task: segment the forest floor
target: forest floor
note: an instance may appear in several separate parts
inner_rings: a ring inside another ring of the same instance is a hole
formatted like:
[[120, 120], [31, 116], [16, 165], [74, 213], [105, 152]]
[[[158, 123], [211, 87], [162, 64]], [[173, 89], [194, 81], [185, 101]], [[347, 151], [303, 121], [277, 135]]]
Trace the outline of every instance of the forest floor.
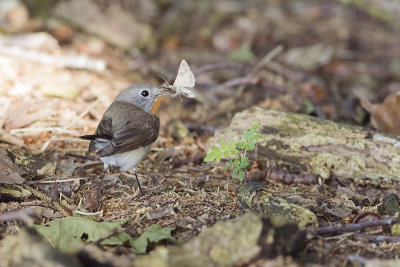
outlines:
[[[0, 215], [29, 208], [39, 208], [41, 212], [33, 217], [35, 224], [43, 224], [55, 219], [71, 216], [75, 210], [94, 215], [99, 221], [115, 222], [129, 218], [128, 227], [137, 234], [154, 224], [177, 227], [172, 236], [186, 241], [194, 238], [218, 222], [233, 219], [241, 214], [235, 190], [241, 183], [219, 165], [202, 162], [210, 147], [206, 141], [229, 124], [235, 113], [257, 105], [265, 108], [305, 114], [335, 121], [368, 127], [370, 119], [378, 130], [400, 134], [397, 93], [400, 89], [400, 40], [398, 14], [392, 9], [373, 5], [377, 12], [340, 1], [268, 1], [268, 6], [255, 1], [218, 1], [202, 6], [194, 0], [182, 6], [171, 1], [138, 1], [140, 9], [133, 11], [128, 1], [121, 1], [117, 6], [103, 1], [81, 1], [94, 12], [74, 21], [68, 20], [69, 12], [77, 12], [72, 1], [60, 1], [46, 12], [35, 6], [20, 4], [4, 16], [8, 22], [0, 25], [0, 129], [0, 147], [5, 149], [16, 159], [33, 158], [32, 162], [40, 161], [40, 168], [32, 163], [22, 164], [24, 185], [34, 188], [29, 197], [19, 197], [1, 194]], [[88, 143], [76, 137], [93, 133], [104, 112], [118, 93], [132, 83], [145, 81], [157, 84], [172, 83], [182, 58], [188, 61], [196, 77], [196, 99], [165, 98], [160, 110], [161, 128], [159, 138], [147, 157], [139, 165], [139, 179], [145, 194], [140, 196], [134, 174], [112, 170], [101, 179], [104, 164], [92, 153], [87, 153]], [[247, 170], [248, 179], [267, 182], [267, 191], [309, 209], [318, 216], [319, 227], [352, 222], [367, 212], [378, 215], [377, 207], [385, 196], [400, 191], [399, 181], [376, 182], [345, 180], [335, 176], [318, 184], [285, 184], [258, 173], [265, 163], [254, 162]], [[400, 243], [370, 241], [347, 233], [330, 237], [318, 236], [311, 237], [302, 251], [294, 255], [276, 259], [276, 263], [299, 265], [310, 263], [336, 266], [374, 264], [379, 260], [399, 258]], [[0, 239], [19, 231], [20, 224], [0, 221]], [[130, 11], [137, 17], [127, 25], [123, 19], [107, 24], [109, 19], [125, 16]], [[111, 249], [117, 256], [132, 253], [123, 246]], [[80, 54], [86, 56], [81, 66], [77, 66]], [[126, 38], [134, 31], [140, 39]], [[368, 102], [381, 103], [390, 96], [384, 105], [375, 106]], [[96, 18], [90, 27], [90, 16], [94, 14]], [[62, 208], [54, 207], [54, 202], [62, 203]]]

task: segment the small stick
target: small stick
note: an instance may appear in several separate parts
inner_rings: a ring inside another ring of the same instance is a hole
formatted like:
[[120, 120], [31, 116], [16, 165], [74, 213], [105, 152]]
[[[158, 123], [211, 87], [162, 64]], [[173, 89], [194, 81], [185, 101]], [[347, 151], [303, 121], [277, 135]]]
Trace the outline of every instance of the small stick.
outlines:
[[239, 85], [256, 84], [258, 80], [253, 77], [249, 76], [244, 76], [246, 77], [242, 77], [233, 79], [227, 81], [220, 86], [225, 87], [234, 87]]
[[251, 70], [251, 67], [241, 64], [219, 63], [215, 63], [217, 64], [211, 64], [205, 65], [201, 67], [196, 69], [193, 71], [196, 76], [200, 75], [204, 73], [220, 69], [234, 69], [242, 71], [247, 71]]
[[95, 101], [90, 105], [76, 118], [64, 127], [66, 129], [70, 128], [71, 126], [80, 120], [99, 102], [99, 99], [98, 99]]
[[103, 60], [99, 60], [88, 57], [84, 55], [68, 56], [58, 56], [26, 49], [20, 48], [22, 47], [0, 45], [0, 53], [10, 57], [13, 57], [40, 63], [40, 64], [51, 65], [55, 65], [59, 67], [65, 67], [77, 69], [84, 69], [93, 71], [97, 71], [101, 72], [105, 70], [106, 66], [106, 62]]
[[11, 135], [7, 133], [2, 129], [0, 127], [0, 139], [5, 142], [16, 145], [20, 147], [23, 147], [24, 145], [24, 141]]
[[124, 228], [115, 228], [104, 236], [100, 238], [94, 242], [93, 243], [93, 244], [98, 246], [105, 240], [111, 237], [120, 233], [122, 233], [126, 231], [126, 229]]
[[397, 218], [391, 218], [376, 220], [371, 220], [358, 223], [354, 224], [338, 224], [334, 226], [321, 227], [316, 229], [318, 235], [336, 235], [348, 232], [357, 232], [367, 227], [370, 227], [386, 225], [391, 225], [396, 223], [400, 221], [400, 217], [395, 217]]
[[263, 68], [265, 66], [275, 57], [284, 50], [283, 45], [282, 46], [281, 44], [277, 46], [269, 52], [267, 54], [258, 64], [254, 67], [253, 72], [256, 72]]
[[[76, 118], [64, 127], [62, 128], [66, 130], [74, 124], [85, 116], [98, 102], [98, 100], [96, 100], [88, 107]], [[51, 142], [55, 140], [55, 139], [54, 135], [53, 137], [44, 143], [40, 151], [41, 151], [42, 154], [47, 148], [50, 144]]]
[[24, 128], [14, 129], [10, 130], [10, 134], [13, 135], [17, 134], [18, 133], [27, 133], [38, 132], [49, 131], [68, 134], [75, 135], [77, 135], [77, 132], [72, 130], [68, 130], [64, 128], [58, 127], [45, 127], [43, 128]]
[[32, 222], [32, 216], [39, 214], [40, 210], [39, 208], [33, 208], [35, 209], [29, 208], [25, 209], [19, 210], [18, 211], [14, 211], [2, 214], [0, 214], [0, 222], [7, 221], [15, 221], [13, 220], [21, 221], [27, 224], [33, 223]]
[[56, 180], [47, 180], [33, 181], [29, 181], [24, 184], [30, 185], [35, 184], [45, 184], [60, 183], [71, 182], [79, 180], [87, 180], [91, 178], [92, 177], [79, 177], [77, 178], [62, 179]]
[[353, 234], [356, 239], [365, 239], [369, 242], [378, 243], [376, 244], [383, 242], [391, 242], [395, 243], [400, 242], [400, 236], [379, 235], [366, 234], [362, 233]]
[[221, 130], [221, 128], [217, 128], [207, 125], [201, 125], [197, 124], [185, 123], [184, 125], [191, 131], [195, 131], [199, 132], [200, 131], [204, 131], [209, 132], [214, 134], [219, 131]]
[[85, 212], [77, 210], [74, 211], [74, 212], [80, 215], [89, 216], [94, 216], [101, 215], [102, 211], [92, 212]]

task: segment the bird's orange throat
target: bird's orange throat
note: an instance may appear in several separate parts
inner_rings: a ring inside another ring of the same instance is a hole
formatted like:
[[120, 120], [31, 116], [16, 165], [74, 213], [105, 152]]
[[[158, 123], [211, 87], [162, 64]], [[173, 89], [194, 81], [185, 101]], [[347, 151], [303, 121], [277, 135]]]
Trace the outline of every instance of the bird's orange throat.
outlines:
[[151, 110], [150, 109], [150, 113], [154, 115], [158, 115], [159, 113], [159, 108], [163, 98], [161, 95], [154, 103]]

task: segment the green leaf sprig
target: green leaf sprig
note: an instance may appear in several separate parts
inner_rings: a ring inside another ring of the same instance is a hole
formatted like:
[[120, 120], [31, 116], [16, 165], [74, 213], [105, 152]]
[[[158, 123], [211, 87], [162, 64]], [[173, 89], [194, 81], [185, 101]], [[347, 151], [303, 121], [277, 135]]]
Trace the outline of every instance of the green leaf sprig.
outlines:
[[208, 153], [204, 159], [204, 162], [210, 162], [214, 160], [218, 163], [220, 162], [222, 158], [226, 158], [230, 157], [228, 162], [224, 169], [225, 170], [232, 168], [232, 178], [237, 178], [241, 181], [243, 181], [245, 177], [244, 169], [249, 165], [249, 160], [247, 156], [247, 152], [255, 149], [255, 145], [254, 141], [261, 137], [256, 133], [259, 128], [259, 122], [251, 126], [250, 130], [244, 130], [243, 132], [244, 140], [236, 143], [232, 141], [227, 144], [226, 142], [222, 141], [219, 142], [219, 146], [215, 146], [211, 147], [211, 151]]

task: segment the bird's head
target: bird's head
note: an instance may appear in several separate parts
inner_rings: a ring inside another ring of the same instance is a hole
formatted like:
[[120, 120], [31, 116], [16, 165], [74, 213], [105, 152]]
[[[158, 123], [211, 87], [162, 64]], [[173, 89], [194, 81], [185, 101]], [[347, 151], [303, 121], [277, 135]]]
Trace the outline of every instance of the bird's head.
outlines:
[[163, 96], [169, 95], [171, 94], [166, 88], [148, 83], [137, 83], [132, 85], [131, 85], [122, 91], [116, 96], [115, 101], [127, 102], [135, 105], [141, 108], [148, 113], [157, 114]]

